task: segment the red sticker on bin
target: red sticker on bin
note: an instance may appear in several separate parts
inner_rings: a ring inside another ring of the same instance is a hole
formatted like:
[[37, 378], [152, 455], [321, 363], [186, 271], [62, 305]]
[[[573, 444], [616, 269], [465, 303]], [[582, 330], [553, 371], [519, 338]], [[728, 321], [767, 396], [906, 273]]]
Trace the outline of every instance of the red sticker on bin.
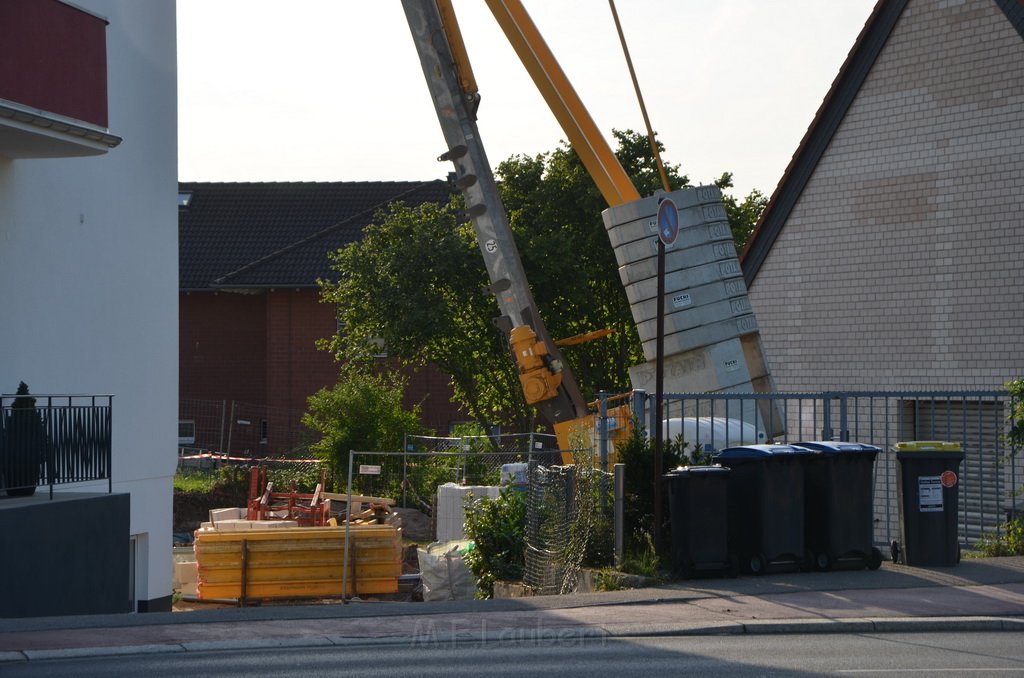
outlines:
[[951, 488], [957, 485], [958, 481], [957, 475], [954, 471], [948, 470], [942, 473], [940, 477], [941, 484], [946, 488]]

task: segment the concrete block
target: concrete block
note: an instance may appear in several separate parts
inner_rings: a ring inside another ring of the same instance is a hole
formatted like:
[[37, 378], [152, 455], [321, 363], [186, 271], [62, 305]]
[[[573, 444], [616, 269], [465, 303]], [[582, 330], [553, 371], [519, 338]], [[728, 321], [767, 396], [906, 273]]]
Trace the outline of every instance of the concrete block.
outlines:
[[[756, 370], [747, 362], [742, 338], [734, 338], [710, 346], [702, 347], [686, 352], [666, 356], [664, 366], [665, 392], [716, 392], [731, 387], [750, 386], [753, 379], [764, 376], [762, 360], [757, 363]], [[656, 386], [656, 363], [653, 357], [649, 362], [634, 366], [629, 369], [632, 387], [654, 393]]]
[[[670, 355], [681, 353], [735, 338], [758, 330], [756, 318], [749, 314], [665, 335], [664, 342], [664, 355]], [[656, 360], [656, 337], [642, 342], [642, 346], [646, 360]]]
[[246, 516], [244, 509], [236, 507], [224, 508], [210, 509], [209, 514], [209, 521], [215, 525], [223, 520], [233, 520], [244, 519]]
[[[722, 278], [731, 277], [742, 274], [734, 245], [731, 241], [720, 241], [682, 249], [675, 248], [666, 252], [665, 265], [666, 276], [673, 271], [683, 270], [711, 263], [720, 262], [719, 270]], [[629, 285], [652, 278], [657, 279], [657, 259], [656, 252], [645, 258], [626, 263], [619, 262], [619, 274], [623, 285]]]
[[[705, 206], [679, 210], [679, 232], [675, 243], [666, 247], [671, 248], [687, 245], [680, 245], [680, 241], [688, 242], [692, 244], [731, 238], [731, 231], [723, 209], [721, 217], [709, 221], [706, 217], [710, 206]], [[636, 220], [623, 223], [607, 229], [609, 240], [613, 248], [619, 248], [634, 242], [644, 240], [657, 241], [658, 237], [656, 214]]]
[[250, 524], [250, 529], [257, 530], [275, 529], [298, 528], [298, 522], [293, 520], [254, 520], [248, 521]]
[[[680, 331], [747, 314], [752, 313], [752, 306], [746, 295], [709, 300], [697, 298], [694, 291], [684, 290], [665, 295], [663, 307], [665, 334]], [[646, 303], [632, 305], [631, 310], [641, 341], [655, 338], [657, 329], [657, 303], [653, 300]]]
[[[704, 300], [699, 303], [708, 303], [724, 298], [743, 295], [747, 293], [746, 285], [739, 271], [728, 276], [723, 276], [719, 263], [713, 263], [666, 273], [665, 280], [665, 294], [686, 290], [691, 292], [695, 297], [699, 294]], [[632, 305], [654, 299], [657, 295], [657, 278], [653, 277], [625, 286], [627, 298]], [[708, 289], [694, 291], [694, 288], [704, 288]]]
[[232, 519], [228, 520], [222, 520], [215, 523], [215, 529], [218, 531], [228, 532], [247, 531], [251, 529], [251, 521], [243, 519]]
[[666, 193], [659, 191], [652, 196], [606, 209], [602, 213], [602, 217], [607, 228], [623, 223], [657, 215], [660, 201], [666, 197], [670, 198], [680, 211], [701, 204], [707, 204], [720, 203], [722, 196], [720, 189], [712, 185], [689, 187]]
[[[668, 255], [681, 250], [688, 250], [714, 242], [726, 242], [732, 246], [730, 226], [725, 222], [696, 225], [681, 229], [674, 243], [666, 247], [666, 266], [668, 271]], [[658, 239], [656, 235], [645, 234], [642, 238], [621, 244], [613, 243], [616, 260], [620, 266], [657, 256], [658, 246]], [[736, 252], [734, 246], [731, 251]]]

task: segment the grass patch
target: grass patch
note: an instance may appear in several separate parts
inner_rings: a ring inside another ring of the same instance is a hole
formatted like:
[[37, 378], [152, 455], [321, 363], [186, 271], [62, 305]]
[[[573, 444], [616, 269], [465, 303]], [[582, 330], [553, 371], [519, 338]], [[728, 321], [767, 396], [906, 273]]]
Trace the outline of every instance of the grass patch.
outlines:
[[217, 473], [206, 472], [196, 469], [178, 469], [174, 477], [173, 484], [173, 488], [175, 492], [193, 493], [209, 493], [216, 485], [220, 479]]

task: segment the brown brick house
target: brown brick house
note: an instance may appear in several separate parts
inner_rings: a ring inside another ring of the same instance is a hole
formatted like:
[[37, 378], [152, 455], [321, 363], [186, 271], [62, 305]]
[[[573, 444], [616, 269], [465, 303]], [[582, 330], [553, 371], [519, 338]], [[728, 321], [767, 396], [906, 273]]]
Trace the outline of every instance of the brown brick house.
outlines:
[[[316, 348], [316, 340], [331, 336], [337, 328], [334, 307], [320, 302], [317, 279], [334, 279], [327, 254], [357, 239], [378, 210], [397, 200], [412, 204], [448, 201], [450, 186], [443, 181], [415, 182], [247, 183], [180, 183], [179, 188], [180, 290], [180, 378], [179, 445], [254, 455], [285, 453], [303, 441], [299, 420], [309, 395], [336, 382], [338, 369], [332, 355]], [[460, 417], [450, 402], [451, 390], [446, 376], [429, 368], [411, 375], [407, 404], [421, 403], [425, 423], [443, 434]]]

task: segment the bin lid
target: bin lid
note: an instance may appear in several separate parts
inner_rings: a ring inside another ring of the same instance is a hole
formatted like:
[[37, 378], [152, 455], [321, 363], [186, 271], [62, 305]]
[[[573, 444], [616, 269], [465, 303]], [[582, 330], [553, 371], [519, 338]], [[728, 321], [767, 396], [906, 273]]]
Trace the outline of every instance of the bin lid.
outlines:
[[698, 465], [694, 466], [678, 467], [666, 473], [663, 477], [666, 479], [670, 479], [682, 477], [711, 477], [717, 474], [726, 474], [730, 473], [730, 469], [719, 465]]
[[879, 447], [867, 444], [855, 442], [831, 441], [802, 441], [795, 444], [827, 455], [840, 454], [855, 454], [859, 453], [868, 454], [877, 454], [883, 450]]
[[762, 444], [760, 445], [737, 446], [724, 449], [715, 455], [714, 459], [766, 459], [774, 457], [780, 458], [798, 455], [814, 454], [811, 449], [794, 445], [778, 444]]
[[894, 448], [897, 453], [961, 453], [961, 444], [957, 442], [931, 441], [906, 441], [904, 442], [897, 442]]

